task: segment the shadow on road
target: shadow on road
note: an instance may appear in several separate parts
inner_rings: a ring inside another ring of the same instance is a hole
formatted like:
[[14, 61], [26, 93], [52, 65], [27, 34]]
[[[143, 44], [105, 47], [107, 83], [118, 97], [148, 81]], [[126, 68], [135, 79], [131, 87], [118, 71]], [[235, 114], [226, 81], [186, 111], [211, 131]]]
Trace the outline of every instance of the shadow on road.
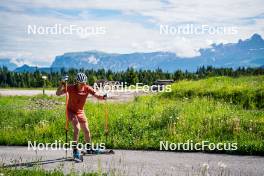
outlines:
[[36, 165], [43, 165], [48, 164], [61, 162], [74, 161], [74, 159], [69, 157], [67, 158], [63, 157], [63, 158], [52, 159], [48, 160], [38, 161], [30, 162], [18, 163], [6, 165], [1, 166], [5, 168], [20, 167], [32, 167]]

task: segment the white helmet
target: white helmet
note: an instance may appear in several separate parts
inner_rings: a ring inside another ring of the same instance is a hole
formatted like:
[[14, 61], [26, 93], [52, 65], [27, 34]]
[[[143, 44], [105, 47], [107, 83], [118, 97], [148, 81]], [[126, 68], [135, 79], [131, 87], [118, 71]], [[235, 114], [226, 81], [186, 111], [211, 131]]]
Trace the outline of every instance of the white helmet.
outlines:
[[76, 78], [77, 82], [82, 83], [86, 83], [87, 81], [87, 76], [83, 73], [78, 73]]

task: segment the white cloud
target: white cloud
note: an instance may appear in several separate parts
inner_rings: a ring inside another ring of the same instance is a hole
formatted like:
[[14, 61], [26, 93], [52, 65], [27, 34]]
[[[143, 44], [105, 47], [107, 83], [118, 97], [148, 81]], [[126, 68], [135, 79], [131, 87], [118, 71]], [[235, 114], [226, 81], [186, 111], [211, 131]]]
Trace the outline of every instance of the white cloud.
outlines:
[[226, 0], [217, 0], [213, 1], [207, 0], [197, 0], [195, 1], [191, 0], [179, 1], [171, 0], [169, 5], [167, 6], [165, 10], [161, 8], [143, 11], [140, 12], [141, 14], [153, 17], [155, 19], [160, 23], [178, 23], [185, 22], [212, 23], [230, 23], [238, 22], [239, 19], [244, 18], [256, 16], [264, 12], [264, 5], [262, 0], [251, 0], [253, 1], [245, 0], [232, 0], [234, 1]]
[[68, 0], [40, 0], [36, 1], [32, 0], [22, 0], [24, 1], [16, 0], [10, 0], [3, 3], [10, 8], [18, 9], [19, 6], [28, 6], [37, 8], [41, 7], [42, 8], [46, 7], [47, 8], [71, 9], [102, 9], [119, 10], [135, 12], [148, 9], [154, 9], [159, 8], [163, 5], [160, 1], [156, 0], [150, 0], [143, 2], [140, 0], [128, 1], [130, 0], [110, 0], [112, 1], [98, 0], [89, 1], [83, 0], [74, 0], [76, 1]]
[[[10, 59], [11, 62], [19, 66], [21, 66], [25, 64], [30, 64], [31, 66], [32, 62], [30, 62], [30, 60], [31, 56], [32, 58], [32, 53], [28, 52], [0, 52], [0, 59]], [[25, 59], [26, 58], [28, 59]]]
[[[7, 10], [0, 11], [0, 54], [7, 56], [13, 53], [12, 57], [15, 63], [16, 58], [26, 58], [25, 63], [43, 65], [48, 66], [53, 60], [56, 55], [60, 55], [66, 52], [97, 50], [113, 53], [146, 52], [153, 51], [170, 51], [175, 52], [179, 56], [191, 57], [199, 54], [199, 48], [210, 47], [210, 43], [231, 42], [236, 42], [239, 38], [244, 39], [248, 38], [254, 33], [258, 33], [264, 36], [264, 19], [251, 19], [253, 17], [264, 13], [264, 5], [262, 0], [215, 0], [217, 1], [203, 0], [169, 1], [169, 4], [164, 4], [159, 1], [154, 0], [144, 1], [137, 0], [133, 1], [124, 1], [120, 0], [108, 1], [95, 0], [90, 2], [78, 0], [79, 1], [59, 0], [41, 0], [37, 1], [25, 0], [19, 1], [12, 0], [3, 2], [2, 1], [0, 6], [4, 6]], [[160, 35], [159, 30], [159, 24], [166, 24], [177, 25], [186, 23], [207, 24], [213, 26], [235, 26], [239, 28], [238, 34], [234, 35]], [[28, 24], [43, 25], [49, 26], [54, 24], [88, 26], [104, 26], [107, 32], [103, 35], [94, 35], [87, 37], [81, 37], [77, 35], [28, 35], [26, 30]], [[122, 18], [112, 17], [98, 19], [91, 14], [86, 12], [87, 9], [99, 9], [116, 10], [122, 12]], [[57, 9], [70, 10], [82, 10], [78, 15], [65, 14]], [[140, 16], [147, 17], [144, 22], [149, 23], [154, 26], [145, 26], [139, 21]], [[133, 22], [125, 19], [134, 15], [138, 17]], [[96, 64], [99, 60], [89, 58], [91, 62]], [[30, 9], [36, 9], [34, 13], [30, 13]], [[48, 8], [50, 10], [45, 13]], [[38, 13], [37, 9], [41, 10]]]
[[98, 59], [94, 56], [93, 55], [87, 58], [82, 58], [83, 61], [87, 61], [87, 62], [95, 65], [101, 60], [99, 59]]

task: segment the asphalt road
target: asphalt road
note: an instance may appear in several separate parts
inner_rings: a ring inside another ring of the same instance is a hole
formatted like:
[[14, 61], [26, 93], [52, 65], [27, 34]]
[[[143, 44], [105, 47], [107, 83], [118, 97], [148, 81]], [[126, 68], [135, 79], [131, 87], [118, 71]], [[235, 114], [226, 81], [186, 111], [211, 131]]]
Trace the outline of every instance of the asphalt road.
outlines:
[[[62, 170], [65, 174], [74, 171], [78, 173], [89, 172], [95, 171], [96, 172], [101, 171], [105, 173], [115, 172], [118, 175], [177, 175], [181, 176], [188, 175], [203, 175], [208, 176], [219, 175], [223, 176], [227, 175], [229, 176], [233, 175], [242, 176], [264, 176], [264, 157], [254, 156], [240, 156], [220, 154], [190, 153], [182, 153], [158, 151], [143, 151], [121, 150], [115, 150], [115, 154], [111, 155], [100, 155], [84, 156], [84, 163], [76, 163], [72, 161], [65, 160], [65, 150], [60, 150], [54, 151], [50, 150], [38, 151], [30, 150], [26, 147], [8, 146], [0, 146], [0, 163], [8, 167], [24, 167], [31, 168], [35, 165], [48, 170], [58, 169]], [[70, 150], [67, 154], [71, 154]]]

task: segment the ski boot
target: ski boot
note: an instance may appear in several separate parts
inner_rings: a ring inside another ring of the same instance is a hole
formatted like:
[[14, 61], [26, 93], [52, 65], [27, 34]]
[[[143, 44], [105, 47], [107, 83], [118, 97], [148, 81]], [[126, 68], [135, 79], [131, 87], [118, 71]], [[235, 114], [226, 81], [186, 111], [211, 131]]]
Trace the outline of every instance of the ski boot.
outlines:
[[73, 152], [73, 158], [76, 162], [80, 163], [78, 162], [83, 162], [83, 156], [81, 155], [81, 151], [80, 153], [78, 149], [74, 149]]

